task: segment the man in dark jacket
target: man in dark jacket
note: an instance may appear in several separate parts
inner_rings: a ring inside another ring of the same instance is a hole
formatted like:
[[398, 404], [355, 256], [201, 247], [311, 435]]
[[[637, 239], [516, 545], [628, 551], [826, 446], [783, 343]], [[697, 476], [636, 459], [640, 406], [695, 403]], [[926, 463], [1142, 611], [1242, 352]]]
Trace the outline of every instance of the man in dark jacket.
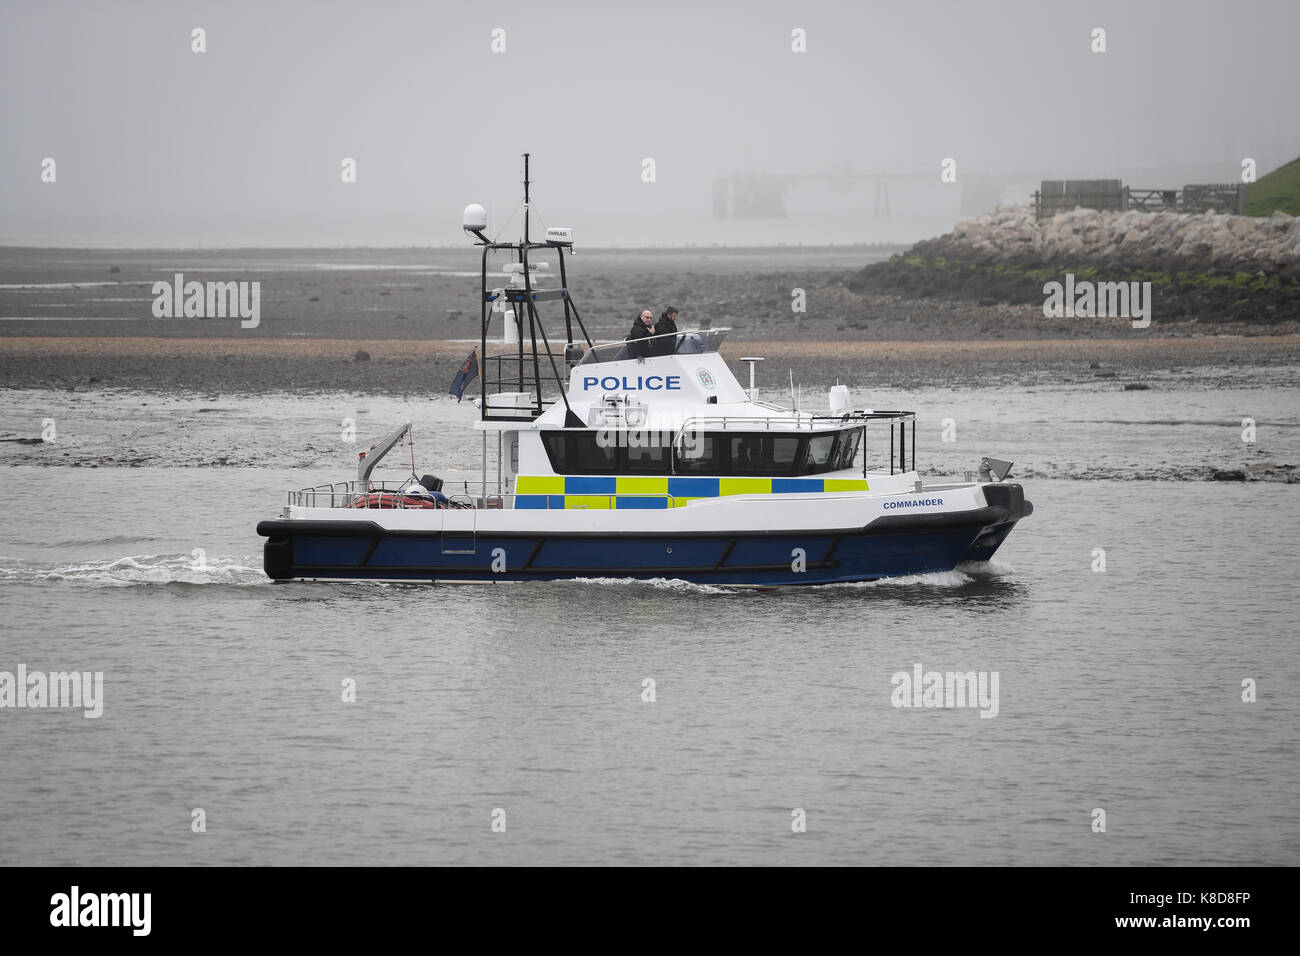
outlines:
[[655, 350], [654, 354], [661, 355], [669, 355], [674, 354], [677, 344], [677, 331], [676, 318], [679, 312], [675, 307], [669, 306], [664, 311], [654, 328], [654, 335], [666, 337], [654, 341]]
[[655, 341], [645, 341], [655, 334], [655, 326], [652, 312], [648, 309], [642, 311], [639, 316], [635, 319], [630, 334], [626, 337], [629, 356], [636, 358], [644, 358], [656, 353], [654, 352]]

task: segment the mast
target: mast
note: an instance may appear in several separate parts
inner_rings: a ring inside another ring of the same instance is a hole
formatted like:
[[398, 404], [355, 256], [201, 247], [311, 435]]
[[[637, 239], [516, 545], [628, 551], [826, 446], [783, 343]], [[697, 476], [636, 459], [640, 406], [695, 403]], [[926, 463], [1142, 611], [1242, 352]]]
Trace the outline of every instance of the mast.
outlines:
[[[574, 320], [589, 348], [594, 344], [568, 291], [564, 255], [573, 249], [572, 231], [566, 228], [548, 229], [544, 241], [534, 243], [531, 238], [531, 153], [524, 152], [523, 156], [524, 216], [523, 236], [520, 242], [496, 242], [482, 232], [487, 228], [487, 211], [479, 204], [467, 205], [462, 221], [463, 230], [475, 237], [483, 252], [480, 275], [482, 305], [480, 315], [480, 400], [482, 420], [521, 420], [515, 409], [495, 416], [488, 407], [493, 387], [499, 392], [507, 380], [518, 393], [531, 393], [534, 418], [545, 411], [542, 395], [542, 372], [539, 345], [546, 350], [550, 370], [566, 413], [566, 427], [583, 427], [583, 422], [574, 414], [567, 395], [567, 374], [562, 372], [541, 318], [538, 302], [560, 299], [564, 310], [564, 359], [568, 358], [568, 348], [573, 342]], [[509, 377], [502, 356], [488, 356], [487, 330], [495, 304], [509, 308], [519, 326], [520, 333], [514, 362], [515, 374]], [[558, 256], [561, 288], [534, 290], [528, 255], [534, 249], [553, 250]], [[514, 278], [500, 291], [489, 290], [487, 259], [492, 251], [511, 252], [517, 264], [517, 278], [523, 289], [512, 287]], [[528, 324], [526, 349], [524, 323], [525, 316]], [[529, 374], [525, 374], [525, 365], [532, 365]]]
[[530, 154], [526, 151], [523, 155], [524, 165], [524, 178], [523, 182], [524, 188], [524, 235], [523, 239], [525, 248], [530, 241], [529, 223], [530, 203], [530, 174], [529, 170]]

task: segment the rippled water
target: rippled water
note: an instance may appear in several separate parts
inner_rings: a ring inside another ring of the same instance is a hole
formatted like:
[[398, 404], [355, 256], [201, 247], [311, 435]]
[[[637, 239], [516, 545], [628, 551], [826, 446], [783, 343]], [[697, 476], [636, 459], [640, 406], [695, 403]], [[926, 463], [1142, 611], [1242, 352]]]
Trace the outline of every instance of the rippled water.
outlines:
[[[870, 380], [870, 369], [853, 386], [854, 407], [907, 408], [917, 412], [916, 461], [923, 474], [959, 477], [987, 455], [1016, 461], [1015, 475], [1027, 478], [1205, 478], [1214, 469], [1241, 469], [1274, 481], [1300, 470], [1300, 405], [1296, 400], [1300, 369], [1288, 366], [1217, 372], [1213, 368], [1151, 376], [1152, 389], [1133, 393], [1084, 369], [1073, 380], [1002, 387], [891, 391]], [[263, 465], [306, 468], [286, 480], [285, 488], [353, 477], [356, 454], [405, 421], [413, 421], [417, 474], [433, 471], [452, 482], [475, 477], [482, 446], [471, 426], [477, 412], [470, 401], [459, 403], [445, 396], [416, 399], [337, 394], [244, 396], [85, 390], [74, 392], [7, 390], [0, 425], [0, 464], [129, 465], [140, 467]], [[873, 466], [888, 468], [889, 433], [882, 425], [868, 433]], [[411, 473], [409, 451], [398, 448], [381, 467], [397, 480]], [[809, 388], [803, 392], [808, 407], [826, 406], [826, 390]], [[45, 424], [53, 423], [56, 441], [40, 443]], [[1243, 442], [1243, 425], [1249, 420], [1256, 441]], [[192, 479], [177, 477], [181, 489]], [[785, 398], [771, 391], [759, 397]]]
[[[268, 583], [252, 524], [278, 507], [282, 489], [325, 477], [295, 468], [44, 468], [5, 468], [13, 507], [0, 535], [1, 669], [104, 671], [104, 715], [95, 721], [70, 710], [0, 710], [0, 862], [7, 863], [1054, 863], [1300, 863], [1294, 585], [1300, 527], [1295, 485], [1037, 480], [1026, 483], [1037, 512], [1014, 532], [995, 563], [891, 582], [755, 592], [659, 582], [581, 582], [472, 586]], [[977, 710], [894, 708], [892, 676], [919, 663], [927, 670], [999, 672], [998, 716], [982, 720]], [[1106, 809], [1107, 833], [1091, 832], [1093, 808]], [[1258, 681], [1258, 702], [1240, 701], [1245, 678]], [[207, 833], [191, 832], [193, 808], [206, 811]], [[794, 808], [806, 811], [807, 833], [791, 833]], [[491, 832], [494, 809], [505, 810], [506, 833]], [[342, 702], [344, 681], [355, 680], [356, 702]], [[655, 702], [642, 701], [644, 679], [654, 679]], [[1094, 573], [1095, 548], [1105, 549], [1106, 571]]]

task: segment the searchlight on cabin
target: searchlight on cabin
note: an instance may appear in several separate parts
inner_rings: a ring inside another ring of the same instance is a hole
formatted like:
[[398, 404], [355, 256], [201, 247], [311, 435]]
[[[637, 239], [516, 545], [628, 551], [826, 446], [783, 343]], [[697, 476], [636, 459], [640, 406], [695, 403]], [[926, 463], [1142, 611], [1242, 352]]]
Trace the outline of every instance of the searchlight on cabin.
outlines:
[[[512, 290], [525, 289], [524, 276], [524, 267], [522, 263], [514, 262], [505, 264], [502, 273], [510, 277], [505, 288]], [[549, 272], [550, 264], [544, 261], [538, 262], [529, 262], [527, 271], [535, 282], [541, 278], [540, 272]]]

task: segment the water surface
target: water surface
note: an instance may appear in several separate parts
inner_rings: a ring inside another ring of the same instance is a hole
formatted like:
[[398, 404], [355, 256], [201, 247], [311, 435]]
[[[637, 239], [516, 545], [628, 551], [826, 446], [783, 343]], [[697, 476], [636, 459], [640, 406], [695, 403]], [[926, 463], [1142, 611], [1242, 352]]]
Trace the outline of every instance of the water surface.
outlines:
[[[4, 471], [17, 506], [0, 534], [1, 669], [104, 671], [104, 717], [91, 721], [72, 711], [0, 710], [0, 861], [25, 864], [686, 863], [1295, 864], [1300, 858], [1295, 740], [1295, 601], [1290, 583], [1300, 532], [1294, 485], [1036, 479], [1028, 487], [1036, 507], [993, 564], [892, 582], [756, 592], [662, 583], [582, 582], [471, 586], [269, 583], [261, 573], [253, 522], [276, 508], [282, 488], [306, 483], [303, 469], [189, 467], [82, 469], [15, 466]], [[891, 707], [891, 676], [918, 663], [928, 669], [999, 672], [999, 713]], [[1258, 703], [1240, 701], [1242, 679], [1258, 680]], [[1107, 810], [1107, 834], [1090, 832], [1095, 807]], [[791, 833], [792, 809], [807, 811], [807, 833]], [[206, 810], [207, 833], [191, 833], [191, 811]], [[493, 809], [506, 811], [506, 833], [491, 832]], [[642, 702], [644, 679], [655, 680], [656, 701]], [[356, 681], [356, 702], [341, 701], [346, 679]], [[1106, 572], [1093, 572], [1095, 548], [1105, 549]]]

